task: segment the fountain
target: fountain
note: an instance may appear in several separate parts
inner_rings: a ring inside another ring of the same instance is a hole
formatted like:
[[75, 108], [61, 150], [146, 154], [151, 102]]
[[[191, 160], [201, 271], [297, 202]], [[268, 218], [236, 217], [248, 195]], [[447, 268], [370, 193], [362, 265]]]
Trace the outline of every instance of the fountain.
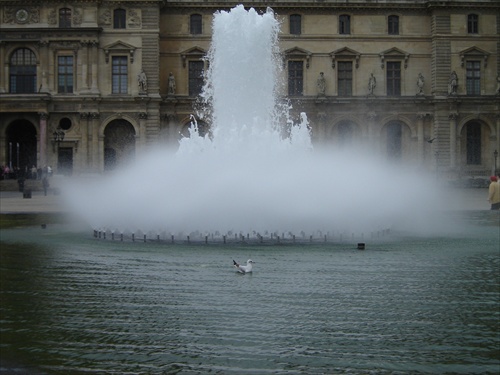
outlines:
[[68, 189], [69, 199], [75, 210], [96, 230], [114, 233], [130, 232], [154, 238], [171, 238], [190, 235], [205, 239], [215, 235], [231, 237], [246, 236], [272, 236], [291, 239], [315, 236], [372, 235], [409, 221], [414, 228], [420, 222], [428, 224], [428, 207], [436, 207], [434, 183], [425, 176], [415, 174], [415, 169], [400, 165], [391, 165], [379, 159], [369, 149], [333, 150], [313, 148], [306, 113], [295, 123], [289, 113], [289, 105], [279, 100], [282, 88], [283, 74], [278, 58], [278, 34], [280, 25], [271, 9], [260, 15], [254, 9], [246, 10], [240, 5], [228, 12], [222, 11], [214, 15], [212, 45], [208, 56], [210, 64], [202, 97], [204, 105], [197, 115], [212, 123], [210, 134], [200, 136], [194, 119], [190, 137], [182, 139], [174, 156], [170, 150], [153, 150], [123, 171], [95, 184], [79, 184]]

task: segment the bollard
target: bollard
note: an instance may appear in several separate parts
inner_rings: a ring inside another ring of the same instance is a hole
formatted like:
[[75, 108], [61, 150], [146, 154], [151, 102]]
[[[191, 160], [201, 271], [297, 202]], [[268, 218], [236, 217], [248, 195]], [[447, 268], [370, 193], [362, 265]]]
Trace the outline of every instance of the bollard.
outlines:
[[132, 233], [132, 241], [135, 242], [135, 235], [136, 234]]
[[112, 232], [111, 237], [112, 235], [112, 240], [114, 240], [114, 232]]
[[121, 233], [120, 235], [120, 239], [123, 243], [123, 233]]
[[223, 235], [223, 243], [226, 244], [226, 237], [227, 236]]
[[144, 234], [143, 239], [144, 242], [146, 242], [146, 234]]

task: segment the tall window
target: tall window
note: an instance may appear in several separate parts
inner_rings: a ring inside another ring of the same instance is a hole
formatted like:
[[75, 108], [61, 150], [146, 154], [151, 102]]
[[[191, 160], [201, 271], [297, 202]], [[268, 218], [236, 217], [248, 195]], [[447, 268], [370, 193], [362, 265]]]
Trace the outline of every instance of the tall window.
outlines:
[[189, 61], [189, 96], [197, 96], [201, 94], [203, 86], [204, 80], [203, 73], [204, 75], [204, 61]]
[[401, 96], [401, 62], [387, 62], [387, 96]]
[[10, 93], [34, 93], [37, 91], [36, 70], [36, 56], [30, 49], [24, 48], [16, 49], [11, 57], [9, 66], [10, 80]]
[[73, 56], [58, 56], [58, 93], [73, 93]]
[[396, 160], [400, 160], [402, 156], [402, 124], [398, 121], [391, 121], [387, 126], [387, 154], [389, 159]]
[[126, 27], [126, 11], [127, 10], [119, 8], [121, 9], [115, 9], [113, 12], [113, 25], [114, 29], [125, 29]]
[[67, 28], [71, 27], [71, 9], [67, 8], [61, 8], [59, 11], [59, 27], [62, 28]]
[[338, 96], [352, 96], [352, 62], [348, 61], [346, 62], [338, 61]]
[[293, 14], [291, 15], [290, 16], [290, 34], [299, 35], [301, 34], [301, 15], [297, 14]]
[[114, 56], [112, 59], [112, 94], [126, 94], [128, 91], [128, 73], [127, 56]]
[[350, 15], [340, 15], [339, 18], [339, 34], [350, 34]]
[[288, 61], [288, 96], [303, 96], [303, 61]]
[[481, 65], [480, 61], [467, 61], [466, 66], [466, 85], [467, 95], [480, 95], [480, 75], [481, 71], [480, 66]]
[[391, 35], [399, 35], [399, 16], [395, 15], [390, 15], [388, 18], [388, 34]]
[[190, 16], [190, 33], [195, 35], [200, 34], [202, 34], [202, 16], [199, 14], [194, 14]]
[[468, 165], [481, 165], [481, 127], [479, 123], [470, 123], [466, 125], [466, 156]]
[[479, 20], [478, 19], [478, 15], [474, 14], [469, 14], [468, 17], [468, 33], [471, 34], [477, 34], [478, 32], [478, 24]]

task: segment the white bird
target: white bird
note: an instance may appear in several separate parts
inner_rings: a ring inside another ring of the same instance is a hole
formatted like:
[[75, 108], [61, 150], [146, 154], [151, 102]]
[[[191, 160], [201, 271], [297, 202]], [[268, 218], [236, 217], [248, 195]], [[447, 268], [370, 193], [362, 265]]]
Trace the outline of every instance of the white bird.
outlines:
[[247, 261], [247, 265], [241, 265], [237, 263], [237, 262], [233, 260], [234, 267], [238, 268], [237, 269], [237, 272], [242, 273], [251, 273], [252, 271], [253, 266], [252, 266], [255, 262], [250, 259], [248, 260]]

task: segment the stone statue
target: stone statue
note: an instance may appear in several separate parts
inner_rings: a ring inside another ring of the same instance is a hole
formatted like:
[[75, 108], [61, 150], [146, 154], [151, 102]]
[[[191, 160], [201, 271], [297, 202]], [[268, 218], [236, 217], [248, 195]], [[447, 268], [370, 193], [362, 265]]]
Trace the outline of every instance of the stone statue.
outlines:
[[375, 87], [376, 87], [376, 79], [373, 74], [372, 72], [371, 75], [369, 79], [368, 86], [369, 95], [373, 95]]
[[456, 72], [454, 70], [450, 75], [449, 81], [448, 92], [449, 95], [456, 95], [457, 93], [458, 81], [458, 77]]
[[326, 86], [326, 80], [323, 72], [320, 72], [320, 74], [317, 80], [317, 84], [318, 96], [325, 96]]
[[499, 95], [500, 95], [500, 74], [498, 74], [497, 77], [497, 83], [496, 94]]
[[421, 74], [423, 73], [419, 73], [417, 80], [417, 95], [424, 95], [423, 89], [424, 85], [424, 76]]
[[145, 73], [143, 69], [140, 70], [142, 71], [138, 74], [137, 79], [138, 79], [139, 91], [141, 93], [146, 93], [147, 91], [147, 78]]
[[176, 86], [175, 79], [172, 72], [169, 73], [168, 84], [168, 95], [175, 95]]

